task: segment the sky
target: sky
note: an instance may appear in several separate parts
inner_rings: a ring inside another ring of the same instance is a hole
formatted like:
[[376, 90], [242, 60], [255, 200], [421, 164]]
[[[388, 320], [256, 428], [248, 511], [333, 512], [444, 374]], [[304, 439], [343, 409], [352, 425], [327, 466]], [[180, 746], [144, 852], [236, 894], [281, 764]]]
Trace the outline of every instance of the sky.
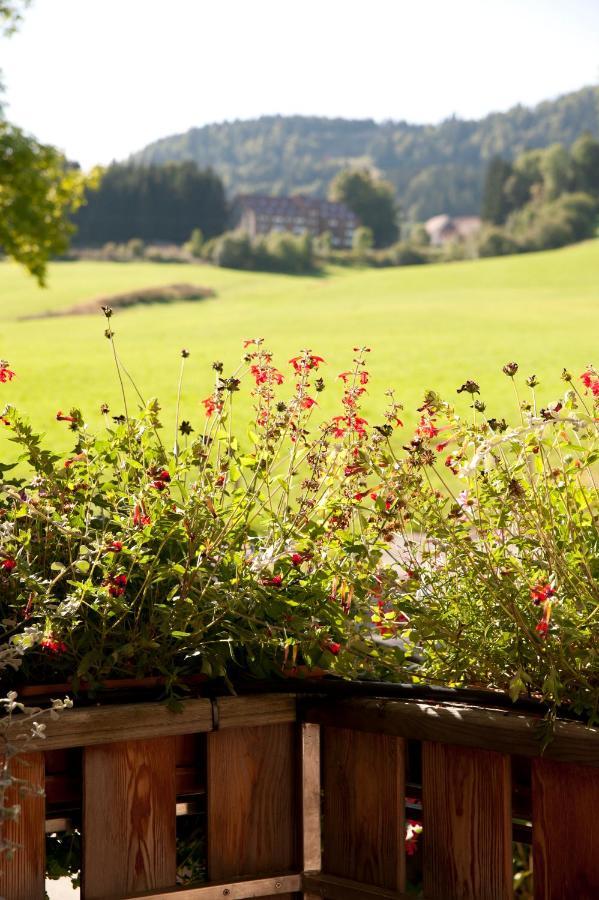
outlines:
[[453, 115], [472, 119], [522, 103], [530, 105], [599, 80], [599, 0], [203, 0], [34, 0], [17, 35], [0, 41], [0, 66], [5, 87], [6, 116], [42, 141], [57, 145], [86, 168], [124, 158], [153, 140], [203, 124], [270, 114], [304, 114], [435, 123]]

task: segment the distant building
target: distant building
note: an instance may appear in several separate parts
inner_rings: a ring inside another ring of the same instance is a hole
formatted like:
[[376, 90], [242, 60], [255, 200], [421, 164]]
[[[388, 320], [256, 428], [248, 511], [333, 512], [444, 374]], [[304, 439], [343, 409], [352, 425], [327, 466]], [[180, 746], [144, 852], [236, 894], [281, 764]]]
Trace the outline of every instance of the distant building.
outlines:
[[481, 219], [477, 216], [452, 217], [446, 214], [442, 214], [433, 217], [426, 221], [424, 226], [432, 246], [440, 246], [453, 241], [465, 241], [476, 236], [481, 227]]
[[356, 215], [343, 204], [301, 195], [286, 197], [274, 197], [263, 195], [238, 195], [233, 202], [233, 224], [246, 232], [252, 237], [278, 231], [284, 231], [299, 235], [306, 233], [318, 235], [327, 231], [331, 232], [333, 248], [351, 248], [354, 231], [361, 225]]

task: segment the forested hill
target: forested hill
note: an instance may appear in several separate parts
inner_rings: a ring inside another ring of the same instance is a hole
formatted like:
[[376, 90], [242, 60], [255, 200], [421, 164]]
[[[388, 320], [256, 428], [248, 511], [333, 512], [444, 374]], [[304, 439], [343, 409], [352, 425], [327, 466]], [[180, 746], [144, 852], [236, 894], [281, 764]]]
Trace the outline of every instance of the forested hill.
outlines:
[[480, 211], [482, 183], [487, 162], [495, 155], [511, 158], [523, 150], [559, 142], [569, 145], [585, 130], [599, 137], [599, 88], [589, 87], [530, 108], [518, 106], [505, 113], [494, 113], [476, 122], [453, 118], [433, 126], [394, 122], [377, 123], [372, 120], [351, 120], [293, 116], [269, 116], [254, 120], [209, 125], [156, 141], [131, 157], [134, 162], [155, 163], [193, 159], [202, 167], [211, 166], [221, 175], [230, 194], [238, 192], [259, 192], [285, 194], [299, 191], [324, 195], [331, 178], [348, 163], [366, 162], [378, 168], [396, 187], [401, 205], [410, 218], [421, 220], [437, 213], [474, 214]]

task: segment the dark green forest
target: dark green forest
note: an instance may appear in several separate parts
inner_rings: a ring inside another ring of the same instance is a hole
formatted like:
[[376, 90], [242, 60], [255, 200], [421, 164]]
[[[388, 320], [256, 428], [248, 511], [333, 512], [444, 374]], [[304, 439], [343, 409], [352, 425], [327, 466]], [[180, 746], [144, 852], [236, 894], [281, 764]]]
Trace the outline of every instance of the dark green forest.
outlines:
[[273, 116], [204, 126], [154, 142], [131, 158], [136, 162], [161, 164], [170, 161], [194, 160], [201, 167], [211, 166], [222, 178], [228, 193], [257, 192], [280, 194], [303, 192], [325, 196], [331, 180], [344, 166], [359, 164], [372, 165], [395, 186], [403, 214], [411, 220], [422, 220], [443, 211], [453, 215], [480, 213], [485, 173], [491, 159], [498, 156], [510, 161], [527, 149], [545, 147], [558, 141], [568, 147], [585, 131], [599, 137], [599, 88], [588, 87], [531, 108], [521, 106], [474, 121], [451, 118], [438, 125], [415, 125], [404, 122]]
[[187, 161], [158, 166], [138, 166], [114, 164], [107, 168], [98, 188], [87, 192], [87, 203], [72, 217], [77, 229], [72, 242], [80, 246], [98, 246], [108, 242], [125, 242], [135, 238], [146, 242], [167, 241], [180, 244], [187, 240], [194, 228], [200, 228], [205, 238], [210, 238], [223, 232], [227, 223], [228, 210], [222, 180], [210, 169], [200, 170], [194, 163]]

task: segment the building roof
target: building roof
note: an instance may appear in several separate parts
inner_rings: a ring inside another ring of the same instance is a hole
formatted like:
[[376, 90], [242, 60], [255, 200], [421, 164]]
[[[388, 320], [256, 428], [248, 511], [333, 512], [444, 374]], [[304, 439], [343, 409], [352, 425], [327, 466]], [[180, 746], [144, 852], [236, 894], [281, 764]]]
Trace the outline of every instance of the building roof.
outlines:
[[336, 218], [346, 220], [348, 224], [358, 225], [358, 218], [345, 204], [302, 195], [296, 195], [288, 197], [253, 194], [237, 195], [234, 200], [234, 205], [241, 210], [248, 210], [258, 213], [283, 216], [314, 215], [326, 218]]

